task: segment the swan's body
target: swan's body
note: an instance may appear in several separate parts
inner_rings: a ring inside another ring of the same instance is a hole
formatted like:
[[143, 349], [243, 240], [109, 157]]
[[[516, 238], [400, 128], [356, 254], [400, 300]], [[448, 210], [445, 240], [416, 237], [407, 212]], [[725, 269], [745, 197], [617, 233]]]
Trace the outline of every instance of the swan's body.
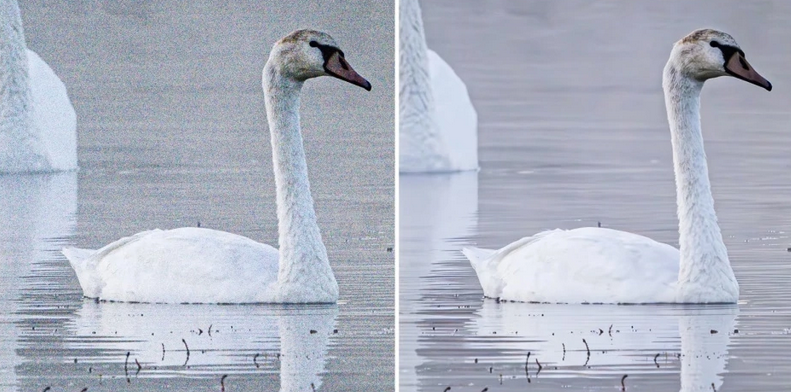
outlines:
[[77, 170], [76, 137], [76, 115], [68, 97], [65, 85], [45, 62], [35, 53], [26, 48], [20, 13], [16, 1], [7, 1], [1, 7], [2, 25], [0, 29], [0, 101], [0, 173], [47, 172]]
[[465, 85], [448, 64], [438, 55], [426, 47], [420, 8], [417, 0], [405, 0], [400, 3], [401, 16], [400, 29], [401, 44], [400, 73], [399, 171], [405, 173], [465, 171], [478, 169], [477, 148], [477, 114], [471, 102]]
[[[220, 231], [200, 228], [181, 228], [172, 230], [151, 230], [118, 240], [98, 250], [65, 249], [64, 253], [71, 262], [86, 297], [133, 302], [176, 303], [236, 303], [279, 302], [276, 287], [269, 283], [277, 281], [278, 261], [277, 249], [242, 236]], [[249, 283], [243, 284], [238, 281], [243, 277]]]
[[602, 228], [579, 228], [572, 230], [550, 230], [522, 239], [496, 251], [465, 249], [464, 253], [471, 262], [487, 296], [515, 301], [562, 303], [618, 303], [675, 302], [675, 291], [678, 274], [678, 262], [667, 262], [678, 259], [679, 251], [669, 245], [654, 241], [646, 237], [626, 232]]
[[338, 300], [338, 288], [316, 220], [299, 123], [299, 94], [306, 79], [326, 75], [334, 76], [370, 90], [370, 85], [349, 66], [331, 36], [316, 31], [298, 30], [277, 42], [263, 71], [263, 85], [272, 145], [277, 197], [280, 250], [238, 235], [208, 229], [186, 228], [165, 231], [152, 230], [121, 239], [98, 250], [63, 249], [75, 271], [85, 296], [104, 300], [177, 303], [332, 303]]
[[732, 75], [771, 90], [771, 85], [751, 68], [732, 36], [713, 30], [698, 30], [676, 43], [664, 71], [663, 85], [672, 141], [677, 193], [680, 250], [636, 234], [601, 228], [586, 228], [548, 231], [524, 238], [496, 251], [471, 248], [463, 250], [476, 271], [486, 296], [505, 300], [574, 303], [736, 303], [739, 295], [739, 287], [732, 270], [718, 224], [711, 192], [700, 124], [700, 92], [706, 79], [720, 76]]

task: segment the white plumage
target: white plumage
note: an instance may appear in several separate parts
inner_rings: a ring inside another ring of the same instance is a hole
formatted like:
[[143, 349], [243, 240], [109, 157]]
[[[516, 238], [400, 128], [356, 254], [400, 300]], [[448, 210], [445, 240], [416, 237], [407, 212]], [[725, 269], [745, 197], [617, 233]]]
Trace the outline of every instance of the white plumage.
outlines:
[[[151, 230], [120, 239], [98, 250], [65, 249], [64, 253], [71, 262], [86, 297], [135, 302], [173, 303], [236, 303], [281, 302], [277, 290], [278, 250], [272, 247], [235, 234], [202, 228], [180, 228], [172, 230]], [[307, 302], [298, 298], [294, 298], [293, 302]]]
[[309, 30], [297, 30], [275, 44], [263, 72], [263, 85], [272, 145], [277, 199], [279, 250], [239, 235], [207, 229], [191, 228], [146, 231], [114, 242], [98, 250], [63, 249], [76, 273], [85, 296], [116, 301], [177, 303], [333, 303], [339, 298], [338, 288], [316, 220], [299, 122], [300, 91], [306, 79], [329, 74], [370, 90], [370, 84], [355, 72], [345, 60], [335, 41], [327, 34]]
[[64, 84], [47, 64], [34, 51], [27, 50], [17, 1], [6, 1], [1, 6], [2, 25], [0, 29], [0, 173], [17, 173], [77, 170], [76, 135], [76, 114], [71, 104]]
[[673, 247], [636, 234], [603, 228], [580, 228], [572, 230], [549, 230], [518, 240], [499, 250], [465, 249], [464, 253], [476, 271], [486, 296], [524, 302], [577, 303], [620, 303], [675, 302], [675, 288], [678, 275], [678, 250]]
[[585, 228], [547, 231], [516, 241], [497, 251], [472, 248], [462, 250], [476, 271], [485, 296], [507, 300], [533, 302], [573, 303], [735, 303], [739, 296], [739, 287], [730, 264], [715, 213], [700, 125], [700, 92], [705, 80], [720, 76], [731, 75], [771, 90], [771, 84], [749, 67], [734, 39], [728, 34], [708, 29], [695, 31], [675, 44], [663, 74], [663, 85], [671, 135], [676, 182], [679, 225], [679, 250], [636, 234], [601, 228]]
[[399, 169], [400, 173], [448, 172], [478, 170], [477, 145], [477, 114], [470, 100], [465, 84], [442, 58], [426, 46], [420, 7], [417, 0], [400, 1], [400, 66], [399, 131]]

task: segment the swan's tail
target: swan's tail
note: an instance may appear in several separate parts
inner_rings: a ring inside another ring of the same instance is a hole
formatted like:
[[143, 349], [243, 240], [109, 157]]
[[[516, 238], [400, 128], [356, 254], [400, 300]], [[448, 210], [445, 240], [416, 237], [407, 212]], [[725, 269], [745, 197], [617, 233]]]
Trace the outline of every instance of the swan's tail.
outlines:
[[504, 288], [503, 280], [498, 269], [500, 262], [510, 254], [518, 249], [536, 242], [552, 234], [564, 231], [559, 229], [554, 229], [541, 232], [529, 237], [522, 238], [498, 250], [492, 250], [476, 248], [466, 248], [462, 249], [462, 253], [468, 258], [477, 275], [486, 297], [495, 298], [499, 298]]
[[62, 249], [62, 253], [68, 260], [76, 274], [80, 285], [83, 291], [84, 296], [94, 298], [98, 298], [98, 288], [100, 283], [100, 279], [96, 273], [96, 258], [91, 256], [96, 255], [97, 251], [95, 250], [71, 247]]
[[76, 274], [85, 297], [94, 298], [100, 298], [102, 290], [105, 284], [99, 272], [99, 264], [102, 260], [116, 249], [154, 233], [162, 232], [158, 229], [153, 230], [145, 231], [131, 236], [122, 238], [97, 250], [74, 248], [65, 248], [61, 251], [69, 261]]
[[462, 252], [468, 259], [472, 265], [475, 270], [477, 270], [485, 266], [485, 262], [493, 256], [497, 252], [494, 250], [471, 247], [467, 248], [463, 248]]
[[462, 253], [466, 256], [476, 273], [482, 288], [486, 297], [495, 298], [499, 297], [502, 287], [502, 281], [498, 275], [497, 266], [499, 259], [494, 257], [498, 251], [487, 249], [470, 247], [462, 249]]

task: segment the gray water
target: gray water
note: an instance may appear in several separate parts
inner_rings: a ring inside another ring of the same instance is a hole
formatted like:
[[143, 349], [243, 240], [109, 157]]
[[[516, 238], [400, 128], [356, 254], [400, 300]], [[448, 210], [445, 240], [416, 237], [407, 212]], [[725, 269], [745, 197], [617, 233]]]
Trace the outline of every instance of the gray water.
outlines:
[[[310, 391], [312, 382], [318, 391], [393, 389], [394, 382], [394, 255], [386, 249], [393, 246], [393, 5], [374, 1], [317, 3], [309, 1], [223, 2], [84, 1], [66, 2], [25, 1], [20, 4], [29, 47], [46, 60], [66, 84], [78, 117], [80, 172], [55, 175], [0, 177], [0, 386], [5, 390], [93, 391], [135, 390], [218, 391], [224, 374], [226, 391]], [[64, 246], [97, 247], [142, 230], [198, 225], [240, 234], [265, 243], [277, 244], [274, 185], [260, 74], [272, 44], [291, 30], [309, 27], [333, 34], [357, 71], [373, 83], [371, 93], [332, 78], [307, 82], [303, 92], [302, 121], [317, 217], [341, 292], [338, 306], [195, 306], [99, 303], [83, 299], [75, 275], [58, 250]]]
[[[786, 390], [791, 382], [791, 306], [791, 253], [791, 182], [791, 131], [789, 76], [791, 4], [779, 1], [748, 2], [506, 1], [489, 2], [436, 0], [422, 2], [428, 46], [438, 52], [466, 83], [479, 114], [480, 173], [400, 177], [400, 390], [441, 391], [452, 385], [452, 391], [568, 390], [620, 390], [624, 374], [626, 391], [707, 391]], [[540, 230], [598, 225], [637, 233], [677, 246], [678, 239], [671, 151], [661, 87], [661, 73], [674, 42], [699, 27], [717, 27], [734, 35], [754, 67], [776, 86], [772, 93], [730, 77], [707, 82], [702, 97], [702, 118], [712, 186], [722, 232], [742, 293], [737, 306], [570, 306], [500, 303], [484, 299], [474, 272], [458, 250], [468, 244], [494, 249]]]

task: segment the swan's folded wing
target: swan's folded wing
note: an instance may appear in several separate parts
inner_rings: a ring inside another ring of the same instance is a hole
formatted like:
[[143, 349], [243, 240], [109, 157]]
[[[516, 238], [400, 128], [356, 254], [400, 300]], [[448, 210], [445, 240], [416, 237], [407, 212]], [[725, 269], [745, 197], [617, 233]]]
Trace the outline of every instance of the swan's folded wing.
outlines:
[[678, 273], [678, 250], [672, 247], [632, 233], [600, 228], [581, 228], [572, 230], [554, 230], [520, 240], [498, 251], [497, 274], [503, 282], [501, 298], [511, 300], [530, 302], [570, 303], [628, 303], [673, 302]]
[[235, 234], [206, 229], [190, 228], [181, 228], [167, 231], [154, 230], [137, 234], [114, 242], [97, 251], [75, 268], [86, 296], [117, 301], [179, 303], [184, 302], [223, 303], [271, 302], [266, 296], [271, 284], [277, 281], [278, 261], [278, 251], [272, 247]]

